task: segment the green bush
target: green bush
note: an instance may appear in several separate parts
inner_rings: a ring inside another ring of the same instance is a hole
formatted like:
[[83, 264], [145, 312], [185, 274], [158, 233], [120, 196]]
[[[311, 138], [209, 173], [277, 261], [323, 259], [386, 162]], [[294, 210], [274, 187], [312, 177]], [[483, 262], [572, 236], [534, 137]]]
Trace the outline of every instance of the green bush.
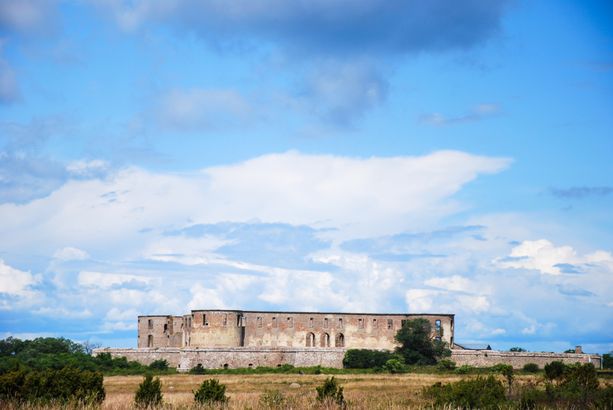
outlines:
[[456, 364], [454, 361], [447, 359], [443, 359], [438, 362], [437, 367], [440, 370], [445, 371], [452, 370], [456, 369]]
[[528, 363], [523, 366], [523, 370], [526, 372], [531, 373], [537, 373], [539, 370], [539, 368], [538, 364], [534, 363]]
[[214, 379], [209, 379], [204, 381], [194, 393], [194, 399], [196, 403], [203, 405], [209, 405], [217, 403], [226, 403], [229, 397], [225, 396], [226, 387], [224, 384], [220, 384], [218, 380]]
[[261, 395], [259, 400], [260, 404], [263, 408], [267, 408], [277, 409], [286, 407], [287, 400], [283, 394], [278, 390], [271, 391], [267, 391]]
[[506, 400], [504, 387], [501, 382], [497, 380], [491, 375], [486, 378], [478, 377], [479, 378], [468, 380], [461, 380], [457, 382], [443, 385], [439, 382], [424, 390], [423, 394], [427, 398], [433, 401], [436, 407], [450, 407], [490, 409], [502, 407]]
[[150, 369], [153, 370], [165, 371], [169, 369], [169, 366], [167, 360], [163, 359], [159, 359], [161, 360], [156, 360], [152, 362], [149, 366]]
[[548, 392], [538, 389], [533, 383], [529, 383], [522, 387], [519, 396], [519, 408], [523, 410], [530, 410], [543, 407], [548, 401]]
[[195, 374], [199, 375], [206, 374], [207, 370], [200, 363], [196, 366], [194, 367], [189, 370], [190, 375], [191, 374]]
[[400, 358], [399, 356], [387, 351], [364, 349], [349, 349], [345, 354], [343, 361], [343, 366], [346, 368], [359, 368], [363, 369], [383, 367], [388, 360]]
[[408, 368], [401, 360], [395, 359], [390, 359], [384, 364], [383, 369], [393, 374], [400, 373], [406, 373], [408, 372]]
[[566, 366], [563, 362], [559, 361], [554, 361], [547, 363], [544, 367], [545, 375], [547, 379], [552, 380], [556, 380], [561, 378], [564, 374]]
[[343, 393], [343, 387], [338, 384], [337, 380], [333, 377], [326, 379], [322, 386], [316, 387], [317, 395], [317, 400], [320, 402], [332, 402], [344, 407], [346, 404]]
[[467, 374], [471, 373], [474, 369], [474, 367], [469, 365], [463, 365], [455, 369], [455, 373], [458, 374]]
[[141, 408], [148, 408], [160, 406], [163, 400], [163, 396], [161, 390], [161, 381], [157, 376], [154, 380], [151, 374], [145, 376], [143, 381], [138, 388], [134, 398], [135, 406]]
[[78, 369], [66, 367], [60, 370], [46, 370], [38, 371], [20, 370], [0, 375], [0, 400], [16, 401], [40, 403], [55, 403], [64, 404], [69, 403], [96, 404], [102, 402], [105, 397], [102, 374], [98, 372], [82, 371]]

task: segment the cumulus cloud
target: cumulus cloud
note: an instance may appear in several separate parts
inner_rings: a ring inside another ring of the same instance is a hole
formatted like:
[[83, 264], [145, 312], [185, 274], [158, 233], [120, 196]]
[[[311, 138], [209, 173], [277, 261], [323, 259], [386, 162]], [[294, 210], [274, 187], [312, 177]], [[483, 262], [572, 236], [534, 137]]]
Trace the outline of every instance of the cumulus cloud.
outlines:
[[4, 260], [0, 259], [0, 294], [4, 294], [22, 297], [29, 297], [33, 295], [32, 286], [38, 283], [38, 279], [29, 272], [19, 270], [6, 264]]
[[497, 259], [498, 265], [505, 268], [526, 269], [532, 269], [548, 275], [559, 275], [564, 273], [577, 274], [577, 265], [598, 263], [608, 265], [613, 264], [613, 257], [609, 252], [603, 251], [597, 251], [593, 253], [585, 255], [578, 255], [576, 251], [570, 246], [556, 246], [551, 242], [545, 239], [533, 241], [525, 241], [514, 247], [508, 257]]
[[471, 47], [495, 35], [499, 30], [501, 17], [507, 5], [508, 1], [460, 1], [451, 3], [441, 0], [426, 1], [396, 1], [370, 0], [358, 3], [340, 0], [286, 2], [281, 0], [242, 0], [232, 2], [181, 0], [171, 2], [106, 0], [94, 0], [96, 4], [111, 12], [121, 27], [132, 30], [151, 21], [164, 22], [195, 31], [207, 40], [216, 43], [257, 38], [279, 43], [284, 46], [310, 51], [338, 53], [406, 53]]
[[48, 27], [55, 15], [55, 10], [56, 0], [20, 0], [18, 1], [6, 1], [0, 2], [0, 33], [13, 32], [25, 34], [37, 33]]
[[1, 236], [0, 243], [6, 249], [16, 249], [36, 243], [47, 249], [53, 243], [77, 243], [84, 248], [112, 246], [124, 253], [142, 245], [140, 230], [162, 225], [180, 225], [189, 220], [205, 223], [224, 221], [248, 221], [256, 218], [263, 222], [283, 222], [295, 225], [312, 224], [318, 220], [323, 227], [343, 228], [328, 235], [351, 236], [362, 233], [368, 234], [387, 233], [452, 214], [462, 207], [450, 198], [465, 185], [482, 174], [499, 172], [509, 165], [509, 159], [477, 156], [461, 152], [442, 151], [420, 157], [369, 158], [365, 159], [325, 155], [305, 155], [295, 152], [266, 155], [235, 164], [208, 168], [189, 174], [173, 174], [153, 173], [135, 168], [125, 169], [102, 180], [71, 180], [46, 198], [17, 207], [11, 204], [0, 205], [0, 219], [7, 222], [0, 227]]
[[193, 88], [191, 89], [176, 89], [170, 90], [161, 96], [155, 110], [155, 118], [163, 126], [174, 130], [183, 131], [227, 129], [246, 124], [255, 115], [255, 109], [245, 97], [235, 90], [217, 89], [207, 89]]
[[462, 123], [479, 121], [497, 114], [500, 112], [500, 107], [496, 104], [480, 104], [473, 108], [468, 112], [458, 116], [446, 116], [440, 113], [425, 114], [419, 117], [420, 122], [437, 126], [444, 126]]
[[301, 91], [294, 98], [294, 102], [299, 107], [312, 113], [324, 121], [343, 126], [351, 125], [353, 121], [371, 109], [376, 107], [383, 103], [387, 96], [388, 86], [387, 80], [383, 76], [372, 64], [362, 61], [342, 62], [328, 60], [319, 64], [309, 73]]
[[89, 258], [89, 254], [81, 249], [73, 247], [66, 247], [59, 249], [53, 254], [53, 258], [62, 261], [85, 260]]

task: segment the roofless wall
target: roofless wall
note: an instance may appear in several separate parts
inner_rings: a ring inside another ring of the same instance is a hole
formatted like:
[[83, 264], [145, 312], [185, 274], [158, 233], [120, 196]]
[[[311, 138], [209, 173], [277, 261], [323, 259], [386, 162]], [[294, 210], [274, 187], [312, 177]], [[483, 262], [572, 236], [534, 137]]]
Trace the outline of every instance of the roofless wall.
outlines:
[[174, 347], [187, 348], [285, 347], [311, 347], [326, 348], [330, 347], [384, 349], [392, 350], [395, 346], [394, 336], [406, 320], [420, 318], [430, 321], [432, 329], [432, 338], [439, 338], [453, 347], [454, 323], [454, 314], [420, 314], [316, 312], [283, 312], [227, 310], [192, 310], [191, 314], [182, 316], [156, 315], [138, 317], [138, 348]]

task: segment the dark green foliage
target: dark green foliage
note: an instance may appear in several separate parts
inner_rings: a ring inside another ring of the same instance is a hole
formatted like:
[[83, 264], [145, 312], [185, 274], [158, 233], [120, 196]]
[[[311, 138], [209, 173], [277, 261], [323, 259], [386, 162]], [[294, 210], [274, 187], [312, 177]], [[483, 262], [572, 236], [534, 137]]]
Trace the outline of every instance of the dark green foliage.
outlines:
[[[10, 337], [0, 341], [0, 374], [15, 371], [20, 369], [39, 370], [51, 369], [60, 370], [65, 367], [70, 367], [82, 370], [100, 371], [106, 374], [143, 374], [153, 369], [133, 361], [128, 362], [126, 358], [112, 358], [109, 353], [102, 353], [96, 356], [92, 356], [86, 352], [92, 347], [89, 343], [85, 346], [63, 338], [39, 338], [32, 340], [21, 340]], [[167, 373], [174, 372], [174, 369], [168, 369], [167, 365], [163, 370], [159, 364], [155, 368], [155, 373]]]
[[393, 359], [399, 359], [398, 355], [388, 351], [373, 350], [365, 349], [349, 349], [345, 354], [343, 361], [343, 366], [346, 368], [360, 368], [364, 369], [369, 368], [375, 368], [384, 366], [387, 361]]
[[546, 364], [544, 367], [545, 374], [547, 379], [552, 380], [556, 380], [561, 378], [565, 372], [566, 366], [563, 362], [559, 361], [553, 361]]
[[523, 366], [523, 370], [526, 372], [531, 373], [537, 373], [539, 370], [539, 368], [538, 364], [534, 363], [528, 363]]
[[402, 373], [406, 373], [409, 371], [408, 367], [404, 364], [402, 360], [396, 359], [391, 359], [387, 361], [383, 367], [384, 370], [388, 371], [393, 374]]
[[564, 353], [576, 353], [575, 349], [568, 349], [563, 352]]
[[436, 364], [437, 360], [451, 355], [451, 351], [446, 346], [444, 342], [431, 339], [431, 325], [429, 321], [419, 317], [418, 319], [408, 320], [404, 322], [402, 327], [395, 336], [395, 340], [402, 345], [397, 348], [397, 352], [403, 356], [406, 364], [429, 365]]
[[463, 365], [455, 369], [455, 373], [458, 374], [468, 374], [472, 372], [475, 368], [469, 365]]
[[493, 370], [503, 375], [505, 378], [507, 382], [509, 391], [509, 395], [511, 392], [514, 375], [513, 367], [511, 365], [505, 364], [500, 363], [492, 367]]
[[346, 404], [343, 393], [343, 387], [338, 384], [337, 380], [333, 377], [326, 379], [322, 386], [316, 387], [317, 395], [317, 400], [321, 402], [332, 402], [344, 407]]
[[448, 371], [455, 370], [456, 368], [456, 363], [453, 361], [449, 359], [443, 359], [438, 362], [437, 367], [440, 370], [444, 371]]
[[190, 369], [189, 373], [192, 374], [197, 374], [199, 375], [206, 374], [207, 370], [201, 365], [203, 364], [198, 363], [197, 366], [194, 367]]
[[569, 401], [585, 405], [591, 400], [598, 389], [599, 383], [595, 367], [590, 363], [584, 364], [576, 364], [567, 366], [559, 387], [563, 398]]
[[169, 366], [167, 360], [163, 359], [159, 359], [161, 360], [156, 360], [152, 362], [149, 366], [150, 369], [154, 370], [165, 371], [169, 369]]
[[105, 397], [102, 374], [98, 372], [82, 371], [78, 369], [66, 367], [60, 370], [49, 370], [36, 371], [20, 370], [6, 373], [0, 376], [0, 400], [41, 403], [58, 403], [63, 404], [70, 403], [93, 404], [101, 403]]
[[513, 347], [508, 350], [511, 352], [526, 352], [527, 350], [521, 347]]
[[225, 396], [226, 386], [222, 384], [220, 384], [218, 380], [214, 379], [209, 379], [204, 381], [194, 393], [194, 399], [196, 403], [204, 405], [209, 405], [217, 403], [226, 403], [229, 397]]
[[602, 365], [603, 369], [613, 369], [613, 352], [609, 352], [611, 353], [606, 353], [602, 355]]
[[504, 387], [501, 382], [497, 380], [491, 375], [486, 378], [479, 377], [469, 380], [461, 380], [457, 382], [443, 385], [439, 382], [424, 390], [424, 396], [434, 401], [435, 406], [439, 407], [448, 406], [459, 407], [464, 409], [473, 408], [487, 409], [498, 408], [504, 404], [506, 400]]
[[138, 388], [134, 398], [135, 407], [142, 408], [150, 408], [159, 406], [162, 404], [163, 398], [161, 387], [161, 381], [157, 376], [155, 380], [151, 374], [147, 374]]

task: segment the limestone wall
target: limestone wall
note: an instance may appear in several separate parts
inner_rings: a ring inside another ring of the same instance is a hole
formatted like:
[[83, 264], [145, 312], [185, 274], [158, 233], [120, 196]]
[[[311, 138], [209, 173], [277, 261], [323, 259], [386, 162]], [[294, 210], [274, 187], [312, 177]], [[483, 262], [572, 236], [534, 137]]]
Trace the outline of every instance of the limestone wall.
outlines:
[[201, 363], [204, 368], [243, 368], [264, 366], [273, 367], [289, 364], [298, 367], [322, 366], [327, 367], [341, 368], [345, 349], [327, 348], [329, 349], [311, 348], [254, 348], [245, 347], [241, 348], [208, 348], [204, 349], [176, 348], [158, 348], [116, 349], [111, 348], [95, 349], [94, 354], [109, 353], [114, 357], [125, 357], [130, 361], [138, 361], [146, 366], [156, 360], [166, 359], [171, 367], [176, 367], [180, 371], [187, 371]]
[[478, 367], [487, 367], [495, 365], [499, 363], [509, 364], [518, 369], [522, 368], [526, 363], [536, 363], [541, 369], [546, 364], [555, 361], [561, 361], [567, 364], [578, 363], [586, 363], [590, 362], [594, 364], [596, 368], [601, 368], [601, 357], [597, 355], [570, 353], [521, 352], [508, 352], [488, 350], [452, 350], [451, 360], [456, 362], [457, 366], [468, 365]]
[[[187, 371], [201, 363], [204, 368], [243, 368], [263, 366], [272, 367], [288, 364], [298, 367], [322, 366], [326, 367], [341, 368], [346, 348], [298, 348], [240, 347], [238, 348], [209, 348], [201, 349], [179, 348], [95, 349], [94, 354], [109, 353], [114, 357], [125, 357], [131, 361], [138, 361], [146, 366], [155, 360], [166, 359], [171, 367], [176, 367], [180, 371]], [[597, 368], [601, 368], [601, 357], [597, 355], [579, 354], [487, 351], [453, 350], [451, 358], [458, 366], [467, 365], [478, 367], [488, 367], [500, 363], [510, 364], [515, 368], [521, 368], [528, 363], [535, 363], [542, 368], [546, 364], [553, 361], [561, 361], [568, 364], [575, 363], [593, 363]]]

